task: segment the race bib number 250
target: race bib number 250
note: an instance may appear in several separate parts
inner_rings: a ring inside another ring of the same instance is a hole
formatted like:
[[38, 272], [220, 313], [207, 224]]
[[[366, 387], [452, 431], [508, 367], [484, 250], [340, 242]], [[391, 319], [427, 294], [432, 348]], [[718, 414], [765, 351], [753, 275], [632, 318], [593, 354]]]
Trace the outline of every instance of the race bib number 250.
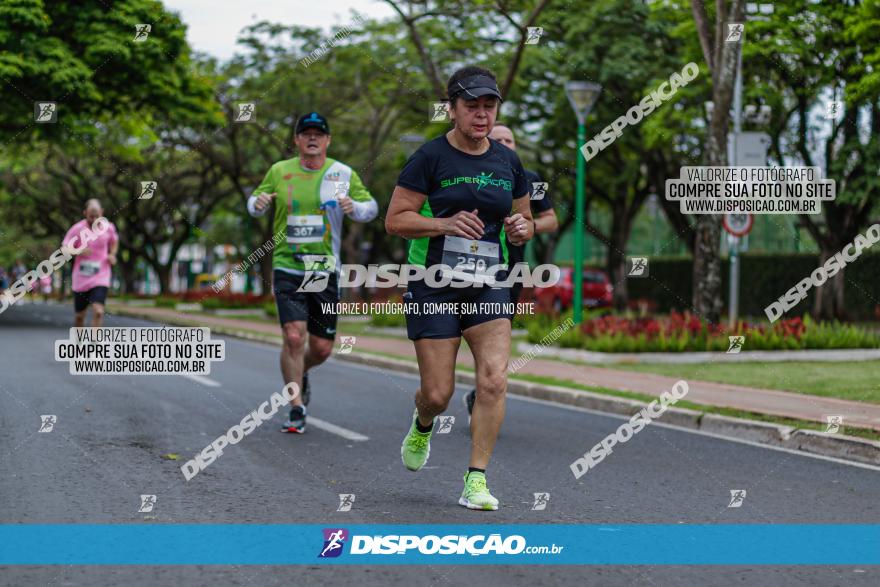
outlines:
[[443, 275], [468, 282], [493, 284], [495, 280], [494, 276], [500, 262], [500, 244], [446, 235], [441, 263], [451, 269], [443, 271]]

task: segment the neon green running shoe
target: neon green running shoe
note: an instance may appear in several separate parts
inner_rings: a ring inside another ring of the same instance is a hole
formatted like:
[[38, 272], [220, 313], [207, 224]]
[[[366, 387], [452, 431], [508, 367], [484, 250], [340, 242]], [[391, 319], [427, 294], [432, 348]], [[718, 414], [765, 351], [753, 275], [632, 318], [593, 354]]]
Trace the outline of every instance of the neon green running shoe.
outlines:
[[416, 426], [418, 413], [416, 409], [414, 413], [411, 427], [404, 439], [401, 448], [401, 455], [402, 461], [406, 468], [412, 471], [418, 471], [424, 466], [428, 459], [430, 451], [430, 440], [433, 430], [426, 433], [419, 432]]
[[464, 488], [458, 504], [470, 509], [481, 510], [489, 510], [494, 511], [498, 509], [498, 500], [489, 493], [486, 482], [485, 474], [481, 472], [476, 471], [467, 473], [464, 477]]

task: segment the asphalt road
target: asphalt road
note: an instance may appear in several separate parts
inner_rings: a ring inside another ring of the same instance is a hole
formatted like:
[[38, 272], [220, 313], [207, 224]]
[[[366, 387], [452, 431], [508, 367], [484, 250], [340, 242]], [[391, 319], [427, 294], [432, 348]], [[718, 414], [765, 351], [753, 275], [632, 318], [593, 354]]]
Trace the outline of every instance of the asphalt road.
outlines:
[[[309, 431], [303, 436], [280, 434], [281, 412], [187, 483], [179, 470], [181, 462], [162, 458], [172, 452], [187, 460], [281, 388], [277, 347], [226, 338], [227, 360], [213, 365], [210, 377], [198, 381], [180, 376], [70, 376], [67, 364], [54, 361], [54, 340], [67, 337], [72, 307], [20, 303], [0, 316], [0, 523], [309, 523], [332, 524], [383, 523], [583, 523], [594, 524], [665, 523], [880, 523], [880, 471], [736, 442], [657, 425], [648, 426], [578, 481], [574, 479], [568, 464], [621, 425], [622, 418], [515, 397], [509, 399], [506, 419], [489, 472], [490, 487], [502, 503], [498, 512], [472, 512], [457, 505], [469, 451], [467, 420], [459, 388], [448, 413], [457, 419], [450, 434], [434, 435], [429, 465], [416, 475], [403, 469], [398, 448], [412, 417], [414, 377], [331, 360], [313, 372]], [[876, 567], [558, 567], [439, 566], [426, 567], [389, 566], [359, 567], [198, 566], [126, 567], [0, 567], [0, 585], [290, 585], [473, 585], [551, 584], [654, 585], [809, 585], [879, 584]], [[158, 496], [154, 512], [138, 513], [141, 493]], [[58, 415], [52, 433], [38, 433], [41, 413]], [[351, 512], [336, 512], [341, 492], [357, 495]], [[144, 326], [145, 322], [110, 315], [105, 326]], [[728, 508], [731, 488], [748, 491], [742, 507]], [[534, 492], [550, 493], [547, 510], [532, 511]]]

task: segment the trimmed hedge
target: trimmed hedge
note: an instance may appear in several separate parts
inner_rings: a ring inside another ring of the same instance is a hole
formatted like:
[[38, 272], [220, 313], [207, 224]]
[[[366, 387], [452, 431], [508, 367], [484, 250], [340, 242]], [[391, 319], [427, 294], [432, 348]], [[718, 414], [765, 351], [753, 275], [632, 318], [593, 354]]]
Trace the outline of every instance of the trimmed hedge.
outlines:
[[154, 300], [155, 307], [162, 308], [169, 308], [174, 309], [179, 301], [173, 297], [163, 296], [159, 296]]
[[231, 294], [227, 295], [202, 296], [201, 298], [192, 298], [201, 303], [203, 309], [209, 310], [220, 309], [245, 309], [249, 308], [262, 309], [265, 304], [272, 301], [271, 296], [258, 296], [254, 294]]
[[[820, 263], [815, 254], [774, 254], [746, 253], [740, 255], [740, 278], [739, 305], [740, 315], [746, 316], [765, 317], [764, 308], [814, 271]], [[693, 262], [691, 258], [674, 258], [652, 257], [649, 261], [649, 277], [642, 279], [629, 278], [628, 285], [630, 300], [647, 299], [657, 303], [657, 311], [665, 313], [674, 310], [682, 311], [691, 308]], [[880, 310], [880, 254], [863, 253], [859, 258], [845, 268], [845, 300], [850, 319], [857, 320], [876, 319]], [[816, 288], [811, 288], [807, 298], [785, 314], [786, 317], [802, 316], [812, 308]], [[729, 288], [729, 260], [722, 259], [722, 297], [727, 308]]]
[[[696, 351], [711, 352], [725, 352], [729, 345], [729, 336], [745, 335], [743, 348], [748, 351], [761, 350], [778, 350], [876, 348], [880, 345], [880, 334], [852, 325], [835, 322], [816, 323], [808, 315], [803, 320], [799, 317], [779, 320], [771, 327], [764, 323], [750, 324], [740, 321], [735, 328], [727, 329], [720, 325], [709, 325], [692, 314], [673, 312], [670, 316], [659, 318], [650, 317], [636, 318], [614, 315], [587, 318], [579, 327], [568, 329], [555, 343], [562, 347], [612, 353], [667, 352], [671, 353]], [[552, 329], [565, 322], [561, 317], [539, 316], [529, 322], [528, 341], [534, 343], [542, 341]]]
[[[189, 290], [182, 292], [171, 292], [157, 296], [166, 299], [173, 299], [178, 302], [193, 303], [202, 303], [206, 300], [211, 299], [219, 300], [222, 305], [218, 307], [233, 308], [256, 306], [260, 306], [264, 303], [274, 300], [273, 295], [269, 294], [263, 295], [259, 295], [252, 293], [232, 293], [222, 292], [218, 293], [209, 288], [198, 290]], [[149, 299], [155, 296], [134, 296], [130, 298], [122, 297], [119, 299]]]

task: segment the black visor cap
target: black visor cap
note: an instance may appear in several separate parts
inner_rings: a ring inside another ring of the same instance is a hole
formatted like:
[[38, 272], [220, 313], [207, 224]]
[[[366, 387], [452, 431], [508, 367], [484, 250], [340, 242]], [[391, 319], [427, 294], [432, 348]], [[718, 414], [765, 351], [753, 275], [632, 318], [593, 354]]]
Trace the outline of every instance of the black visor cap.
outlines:
[[501, 95], [495, 80], [488, 76], [484, 75], [475, 75], [456, 82], [456, 88], [450, 96], [450, 101], [460, 96], [467, 100], [472, 100], [486, 95], [490, 95], [495, 97], [502, 101]]

